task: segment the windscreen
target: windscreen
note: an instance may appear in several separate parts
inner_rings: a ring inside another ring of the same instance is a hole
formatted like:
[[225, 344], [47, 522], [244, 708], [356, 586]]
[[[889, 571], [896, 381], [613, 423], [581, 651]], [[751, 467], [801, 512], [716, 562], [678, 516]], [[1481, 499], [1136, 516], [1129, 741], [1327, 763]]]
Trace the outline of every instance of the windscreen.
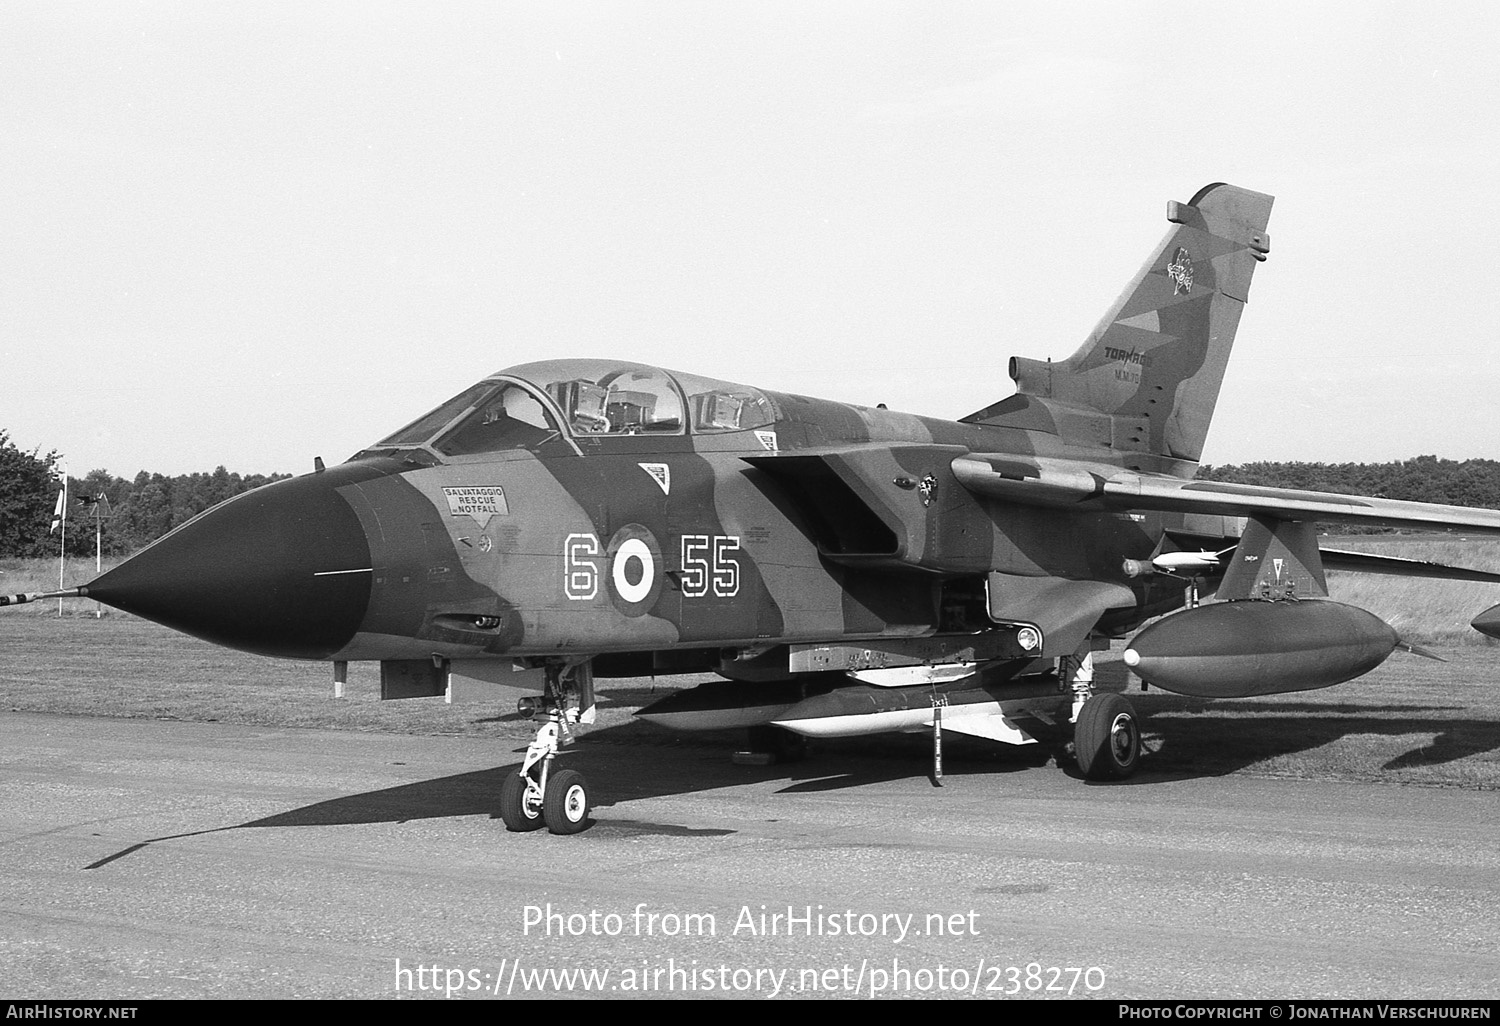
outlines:
[[469, 415], [435, 443], [435, 448], [445, 455], [454, 456], [493, 452], [517, 448], [534, 449], [543, 443], [559, 436], [559, 431], [539, 400], [527, 390], [516, 384], [505, 384], [482, 400]]
[[458, 417], [474, 408], [485, 395], [499, 387], [493, 382], [481, 382], [470, 387], [437, 408], [401, 430], [377, 444], [383, 446], [420, 445], [426, 443], [435, 434]]

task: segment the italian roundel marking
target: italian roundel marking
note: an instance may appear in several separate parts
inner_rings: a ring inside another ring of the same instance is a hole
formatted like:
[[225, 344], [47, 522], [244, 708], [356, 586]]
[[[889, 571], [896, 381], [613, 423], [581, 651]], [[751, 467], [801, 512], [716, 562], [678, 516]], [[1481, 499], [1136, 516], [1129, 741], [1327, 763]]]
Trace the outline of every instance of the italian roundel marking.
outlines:
[[638, 524], [630, 524], [618, 529], [607, 546], [609, 593], [616, 607], [625, 615], [633, 617], [643, 615], [655, 605], [662, 589], [664, 563], [659, 543], [648, 529]]

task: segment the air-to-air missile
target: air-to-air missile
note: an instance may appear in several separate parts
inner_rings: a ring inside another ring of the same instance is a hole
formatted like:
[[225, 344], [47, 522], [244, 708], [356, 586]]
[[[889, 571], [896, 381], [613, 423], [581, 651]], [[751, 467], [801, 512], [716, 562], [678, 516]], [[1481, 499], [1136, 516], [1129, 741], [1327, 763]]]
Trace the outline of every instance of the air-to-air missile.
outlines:
[[[1500, 534], [1500, 512], [1194, 479], [1254, 269], [1268, 256], [1271, 196], [1217, 183], [1168, 208], [1169, 231], [1081, 347], [1065, 361], [1009, 358], [1016, 393], [955, 422], [794, 395], [644, 365], [595, 359], [532, 363], [493, 374], [348, 461], [236, 497], [181, 526], [71, 595], [86, 596], [216, 643], [268, 656], [329, 661], [340, 683], [351, 661], [379, 662], [382, 698], [528, 693], [517, 709], [542, 720], [521, 767], [506, 776], [499, 803], [507, 827], [573, 833], [588, 824], [588, 787], [577, 772], [551, 768], [574, 726], [591, 720], [595, 678], [714, 672], [726, 680], [656, 702], [640, 715], [675, 728], [787, 730], [818, 738], [897, 730], [951, 730], [1018, 744], [1031, 740], [1021, 721], [1070, 720], [1079, 767], [1092, 779], [1122, 778], [1138, 766], [1141, 731], [1129, 700], [1094, 686], [1092, 655], [1165, 615], [1130, 641], [1126, 659], [1144, 680], [1183, 693], [1224, 698], [1322, 687], [1362, 674], [1405, 643], [1373, 615], [1329, 600], [1324, 568], [1500, 582], [1500, 574], [1319, 548], [1315, 522]], [[1475, 629], [1500, 637], [1500, 606], [1476, 617]], [[48, 591], [0, 598], [3, 606], [59, 595]]]

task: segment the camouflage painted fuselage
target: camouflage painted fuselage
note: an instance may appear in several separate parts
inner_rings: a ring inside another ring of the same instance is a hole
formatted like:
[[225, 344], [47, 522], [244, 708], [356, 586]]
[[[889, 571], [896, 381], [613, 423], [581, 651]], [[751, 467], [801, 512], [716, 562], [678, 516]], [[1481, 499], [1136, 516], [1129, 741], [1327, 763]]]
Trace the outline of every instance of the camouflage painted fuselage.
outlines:
[[[1092, 634], [1118, 633], [1181, 603], [1181, 582], [1128, 576], [1127, 567], [1168, 546], [1219, 545], [1239, 529], [1232, 516], [1103, 502], [1103, 488], [1180, 485], [1192, 478], [1254, 266], [1266, 253], [1270, 197], [1220, 184], [1169, 208], [1170, 231], [1079, 351], [1059, 364], [1012, 359], [1017, 394], [957, 423], [779, 393], [639, 365], [564, 360], [523, 366], [484, 380], [348, 463], [240, 496], [181, 528], [88, 586], [88, 595], [216, 642], [271, 655], [330, 660], [432, 661], [530, 657], [599, 658], [595, 670], [701, 668], [811, 644], [877, 639], [986, 638], [1031, 622], [1047, 637], [1042, 649], [1024, 652], [982, 643], [964, 659], [1067, 655]], [[952, 651], [917, 646], [900, 658], [942, 662]]]

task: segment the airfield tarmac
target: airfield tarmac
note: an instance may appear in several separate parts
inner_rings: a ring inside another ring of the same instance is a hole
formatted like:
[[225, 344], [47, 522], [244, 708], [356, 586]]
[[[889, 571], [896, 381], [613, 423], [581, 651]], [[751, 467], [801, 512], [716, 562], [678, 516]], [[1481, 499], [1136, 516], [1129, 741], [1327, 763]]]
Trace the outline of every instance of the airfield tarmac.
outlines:
[[[494, 740], [11, 713], [0, 715], [0, 755], [8, 785], [0, 795], [1, 989], [11, 997], [388, 997], [585, 996], [923, 996], [1149, 998], [1500, 997], [1500, 854], [1495, 843], [1500, 792], [1233, 776], [1168, 779], [1145, 772], [1127, 785], [1095, 786], [1035, 762], [951, 766], [939, 789], [909, 759], [860, 756], [767, 767], [737, 767], [716, 746], [581, 742], [564, 759], [588, 774], [596, 796], [595, 825], [578, 837], [506, 833], [496, 816], [501, 771], [518, 757]], [[588, 977], [541, 976], [547, 969], [592, 972]]]

